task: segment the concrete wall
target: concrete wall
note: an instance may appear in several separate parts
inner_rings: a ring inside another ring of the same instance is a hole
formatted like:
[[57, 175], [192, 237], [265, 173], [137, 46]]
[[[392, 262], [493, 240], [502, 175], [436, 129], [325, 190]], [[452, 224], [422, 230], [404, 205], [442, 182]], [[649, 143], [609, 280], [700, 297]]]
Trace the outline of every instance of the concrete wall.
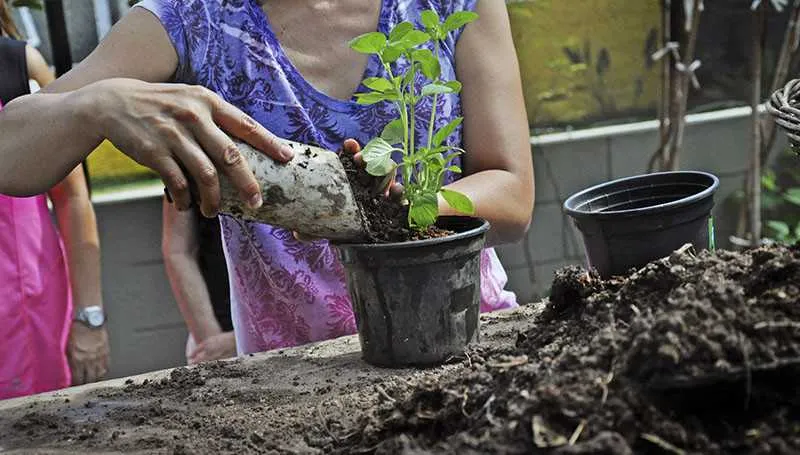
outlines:
[[125, 376], [179, 365], [185, 362], [184, 352], [187, 330], [174, 300], [168, 283], [160, 249], [161, 235], [161, 201], [159, 197], [150, 196], [134, 200], [119, 202], [100, 202], [95, 205], [101, 238], [103, 269], [103, 293], [109, 319], [108, 326], [111, 350], [111, 364], [109, 374], [113, 377]]
[[[183, 353], [186, 331], [168, 286], [160, 251], [161, 213], [160, 186], [127, 196], [97, 196], [96, 203], [103, 244], [105, 302], [109, 309], [112, 350], [112, 375], [119, 376], [179, 365], [184, 361]], [[533, 139], [537, 198], [533, 224], [526, 239], [518, 244], [498, 248], [509, 276], [509, 288], [518, 293], [521, 301], [530, 302], [547, 292], [554, 270], [566, 265], [583, 262], [582, 240], [560, 209], [563, 200], [571, 194], [588, 186], [611, 179], [642, 173], [650, 155], [657, 145], [657, 122], [639, 123], [543, 136]], [[722, 202], [741, 187], [747, 162], [748, 108], [690, 116], [682, 168], [710, 171], [722, 179], [715, 210], [718, 244], [723, 247], [734, 226], [733, 211]], [[782, 137], [777, 146], [785, 144]]]

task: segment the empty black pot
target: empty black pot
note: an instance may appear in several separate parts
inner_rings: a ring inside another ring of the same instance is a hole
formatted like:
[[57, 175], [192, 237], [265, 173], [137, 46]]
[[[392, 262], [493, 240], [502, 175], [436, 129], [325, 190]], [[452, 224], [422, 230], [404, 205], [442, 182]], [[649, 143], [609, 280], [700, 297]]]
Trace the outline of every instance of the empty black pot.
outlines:
[[448, 237], [398, 243], [378, 244], [336, 244], [345, 268], [348, 287], [353, 305], [364, 360], [373, 365], [389, 367], [437, 365], [464, 351], [466, 346], [478, 338], [480, 299], [480, 257], [489, 223], [480, 219], [468, 217], [441, 217], [437, 226], [456, 232]]
[[589, 263], [605, 278], [626, 273], [632, 268], [638, 268], [654, 260], [667, 256], [685, 244], [690, 242], [698, 250], [708, 248], [712, 229], [709, 220], [714, 203], [713, 196], [719, 185], [718, 178], [706, 172], [682, 171], [649, 174], [620, 179], [589, 188], [570, 197], [564, 204], [564, 209], [582, 233]]

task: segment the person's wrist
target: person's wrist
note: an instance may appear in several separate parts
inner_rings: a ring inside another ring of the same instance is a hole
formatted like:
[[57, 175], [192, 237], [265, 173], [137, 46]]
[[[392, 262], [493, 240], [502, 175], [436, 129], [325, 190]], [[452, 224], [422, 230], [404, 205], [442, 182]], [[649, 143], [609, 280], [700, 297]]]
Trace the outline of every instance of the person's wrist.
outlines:
[[73, 313], [73, 322], [80, 323], [89, 328], [94, 329], [101, 329], [105, 327], [107, 322], [107, 316], [102, 306], [98, 305], [92, 305], [90, 306], [75, 306]]
[[66, 94], [65, 104], [71, 108], [72, 118], [76, 120], [83, 133], [84, 137], [90, 138], [93, 144], [99, 145], [106, 137], [107, 133], [106, 126], [109, 122], [109, 116], [107, 85], [104, 80], [86, 86]]

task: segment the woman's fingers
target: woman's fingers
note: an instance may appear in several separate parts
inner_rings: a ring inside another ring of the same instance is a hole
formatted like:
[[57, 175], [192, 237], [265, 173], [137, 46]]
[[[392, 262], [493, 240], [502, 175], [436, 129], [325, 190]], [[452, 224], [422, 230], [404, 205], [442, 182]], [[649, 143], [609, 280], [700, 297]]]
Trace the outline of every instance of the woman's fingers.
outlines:
[[343, 150], [347, 153], [355, 155], [361, 153], [361, 147], [359, 143], [354, 139], [346, 139], [343, 144]]
[[[212, 217], [216, 215], [220, 204], [220, 196], [219, 175], [213, 162], [203, 151], [198, 143], [189, 138], [188, 134], [182, 134], [173, 138], [170, 144], [174, 155], [178, 157], [183, 167], [193, 178], [198, 194], [198, 203], [201, 213], [207, 217]], [[189, 197], [191, 201], [191, 187], [189, 187]]]
[[402, 200], [404, 188], [402, 184], [393, 181], [389, 186], [388, 195], [389, 199], [396, 201], [400, 201]]
[[293, 150], [282, 142], [264, 127], [249, 116], [212, 93], [212, 117], [214, 122], [224, 130], [254, 147], [273, 159], [280, 162], [287, 162], [293, 158], [294, 154]]
[[[246, 161], [233, 140], [212, 122], [208, 121], [200, 123], [194, 132], [195, 137], [202, 148], [207, 152], [210, 159], [217, 165], [217, 169], [231, 181], [238, 191], [240, 198], [247, 203], [249, 207], [256, 209], [261, 207], [263, 201], [260, 187]], [[214, 216], [209, 212], [202, 212], [207, 216]], [[215, 210], [219, 206], [213, 206]]]
[[192, 204], [192, 199], [189, 187], [189, 182], [187, 177], [179, 165], [171, 155], [166, 155], [155, 161], [152, 166], [155, 171], [160, 175], [166, 187], [166, 194], [169, 200], [175, 205], [176, 209], [183, 211], [188, 210]]
[[294, 155], [293, 150], [253, 119], [209, 90], [201, 87], [187, 87], [186, 93], [190, 98], [189, 107], [176, 110], [175, 118], [183, 129], [190, 131], [188, 144], [182, 140], [184, 146], [172, 150], [191, 177], [199, 193], [201, 204], [201, 212], [206, 216], [213, 216], [219, 211], [220, 197], [219, 177], [225, 175], [238, 192], [241, 199], [252, 208], [259, 208], [263, 203], [260, 187], [247, 162], [243, 157], [231, 136], [241, 139], [276, 161], [283, 162], [291, 160]]

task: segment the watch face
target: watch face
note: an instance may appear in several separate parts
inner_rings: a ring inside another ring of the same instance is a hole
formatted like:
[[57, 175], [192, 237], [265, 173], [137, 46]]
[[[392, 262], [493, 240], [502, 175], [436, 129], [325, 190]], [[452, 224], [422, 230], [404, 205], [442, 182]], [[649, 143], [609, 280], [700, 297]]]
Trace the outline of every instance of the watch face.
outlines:
[[91, 326], [98, 327], [102, 325], [104, 321], [103, 314], [99, 312], [91, 312], [88, 316], [88, 321]]

